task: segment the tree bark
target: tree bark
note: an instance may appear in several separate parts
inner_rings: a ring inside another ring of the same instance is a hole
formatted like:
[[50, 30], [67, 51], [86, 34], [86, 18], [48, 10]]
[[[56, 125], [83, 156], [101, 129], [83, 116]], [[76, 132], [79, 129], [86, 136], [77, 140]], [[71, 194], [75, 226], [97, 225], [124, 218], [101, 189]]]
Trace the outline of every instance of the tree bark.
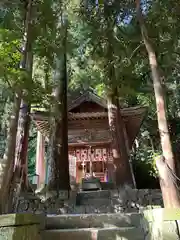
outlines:
[[[25, 190], [29, 189], [28, 188], [28, 161], [27, 163], [28, 157], [28, 143], [30, 124], [30, 115], [31, 107], [30, 103], [27, 103], [22, 97], [21, 103], [19, 116], [18, 125], [17, 138], [16, 145], [16, 149], [15, 170], [15, 174], [17, 178], [18, 176], [20, 180], [21, 176], [23, 180], [22, 183], [22, 188]], [[33, 62], [32, 49], [30, 43], [29, 45], [29, 49], [27, 49], [27, 53], [26, 66], [26, 70], [30, 81], [32, 81], [32, 72]], [[30, 94], [29, 92], [29, 100], [30, 98], [31, 92]]]
[[[21, 182], [23, 178], [26, 182], [27, 180], [27, 149], [28, 135], [29, 131], [28, 129], [29, 125], [29, 121], [28, 117], [30, 116], [24, 118], [26, 111], [24, 111], [24, 108], [21, 111], [19, 107], [18, 119], [19, 117], [18, 131], [16, 127], [16, 146], [14, 150], [14, 158], [13, 158], [11, 163], [12, 165], [11, 170], [12, 168], [12, 173], [10, 178], [8, 178], [6, 195], [8, 195], [7, 206], [8, 206], [6, 210], [11, 211], [14, 204], [14, 200], [15, 202], [21, 188], [21, 183], [18, 186], [17, 181], [17, 180]], [[31, 45], [30, 34], [31, 16], [32, 4], [33, 0], [29, 0], [27, 4], [25, 2], [25, 15], [24, 32], [22, 48], [22, 53], [21, 60], [19, 68], [23, 70], [21, 71], [26, 71], [27, 73], [31, 72], [30, 69], [32, 66], [32, 59], [30, 59], [31, 56], [30, 51]], [[22, 107], [22, 102], [24, 107], [24, 103], [22, 101], [23, 95], [23, 91], [21, 88], [18, 95], [19, 96], [21, 97], [21, 104], [20, 104]], [[20, 175], [22, 174], [25, 176], [23, 176], [20, 181]], [[19, 158], [23, 158], [22, 163], [19, 159]], [[17, 147], [17, 142], [19, 143], [19, 147]], [[21, 165], [24, 164], [24, 166]], [[21, 145], [24, 144], [23, 146]], [[25, 166], [26, 163], [26, 168]]]
[[7, 213], [8, 193], [9, 195], [10, 184], [13, 173], [13, 166], [15, 156], [16, 140], [16, 136], [18, 123], [19, 111], [20, 107], [21, 95], [15, 94], [13, 108], [12, 113], [9, 124], [9, 127], [7, 139], [7, 144], [6, 149], [1, 166], [0, 177], [0, 213]]
[[[175, 160], [173, 154], [168, 127], [166, 112], [167, 112], [164, 93], [158, 64], [156, 55], [152, 44], [148, 36], [147, 30], [144, 21], [140, 4], [140, 0], [136, 0], [136, 5], [137, 15], [141, 31], [142, 38], [144, 42], [148, 55], [149, 59], [149, 63], [151, 70], [154, 88], [155, 97], [157, 110], [158, 126], [160, 135], [162, 150], [164, 158], [164, 163], [166, 163], [171, 170], [174, 176], [176, 172], [175, 165]], [[160, 179], [164, 179], [163, 181], [161, 180], [161, 186], [163, 197], [165, 207], [180, 207], [180, 203], [179, 192], [177, 186], [176, 180], [172, 181], [172, 178], [167, 177], [167, 172], [162, 170], [161, 168], [164, 164], [156, 164], [160, 175]]]
[[133, 182], [132, 177], [129, 161], [129, 159], [125, 143], [124, 130], [124, 124], [120, 111], [119, 101], [117, 92], [117, 88], [112, 93], [108, 95], [108, 111], [109, 125], [112, 136], [112, 150], [115, 168], [115, 177], [116, 185], [118, 186], [129, 185], [133, 186]]
[[[52, 120], [54, 127], [52, 130], [50, 138], [51, 150], [50, 168], [48, 188], [50, 190], [69, 190], [70, 188], [69, 168], [68, 151], [68, 128], [67, 105], [67, 79], [66, 52], [67, 30], [65, 28], [65, 34], [63, 38], [64, 53], [60, 54], [62, 59], [56, 58], [56, 66], [54, 80], [55, 81], [54, 102], [55, 106], [53, 112], [54, 112], [54, 116]], [[67, 26], [64, 27], [67, 28]]]
[[28, 142], [29, 135], [30, 121], [30, 115], [29, 117], [30, 111], [30, 106], [23, 100], [21, 100], [21, 104], [19, 116], [17, 136], [16, 147], [17, 154], [16, 157], [15, 168], [15, 172], [16, 178], [20, 179], [23, 174], [22, 188], [27, 190], [28, 186], [28, 180], [27, 176], [28, 172], [27, 171], [28, 166], [27, 162]]
[[[21, 176], [22, 176], [23, 181], [22, 182], [22, 187], [25, 189], [29, 188], [28, 187], [28, 179], [27, 175], [28, 165], [27, 161], [28, 143], [29, 134], [30, 122], [30, 112], [31, 108], [30, 103], [27, 103], [27, 100], [24, 99], [24, 96], [22, 96], [19, 117], [18, 126], [16, 146], [15, 173], [20, 180]], [[25, 4], [25, 21], [24, 26], [25, 24], [24, 39], [24, 43], [22, 57], [20, 65], [20, 68], [26, 72], [27, 73], [28, 81], [29, 86], [32, 82], [32, 72], [33, 64], [32, 43], [32, 8], [33, 0], [28, 0], [27, 4]], [[31, 93], [29, 92], [29, 96], [29, 100], [30, 98]]]
[[[68, 145], [68, 118], [67, 99], [67, 64], [66, 53], [64, 53], [63, 62], [62, 75], [60, 83], [60, 89], [61, 109], [61, 117], [62, 115], [61, 121], [61, 125], [60, 130], [61, 128], [61, 135], [60, 133], [61, 138], [60, 147], [60, 156], [59, 175], [59, 189], [62, 190], [70, 190], [70, 185], [69, 168], [69, 164]], [[66, 42], [64, 44], [66, 47]], [[65, 40], [66, 41], [67, 41], [66, 37]], [[58, 127], [57, 131], [59, 129]]]
[[109, 80], [108, 85], [107, 93], [108, 101], [108, 112], [109, 126], [112, 136], [112, 149], [115, 171], [115, 182], [117, 186], [129, 185], [133, 186], [133, 180], [130, 166], [128, 150], [126, 144], [125, 132], [125, 128], [123, 120], [121, 115], [120, 108], [118, 93], [116, 74], [114, 66], [114, 49], [112, 40], [114, 34], [113, 30], [114, 26], [113, 25], [112, 18], [109, 11], [109, 7], [107, 3], [104, 3], [104, 9], [105, 19], [107, 26], [106, 36], [107, 38], [107, 53], [106, 55], [107, 63], [105, 67], [105, 71], [107, 71], [108, 79]]
[[54, 112], [54, 105], [51, 111], [50, 124], [49, 141], [48, 146], [47, 161], [48, 165], [47, 182], [47, 187], [48, 191], [56, 190], [56, 182], [57, 170], [54, 159], [54, 155], [55, 141], [55, 128], [56, 130], [55, 124], [55, 120], [53, 112]]

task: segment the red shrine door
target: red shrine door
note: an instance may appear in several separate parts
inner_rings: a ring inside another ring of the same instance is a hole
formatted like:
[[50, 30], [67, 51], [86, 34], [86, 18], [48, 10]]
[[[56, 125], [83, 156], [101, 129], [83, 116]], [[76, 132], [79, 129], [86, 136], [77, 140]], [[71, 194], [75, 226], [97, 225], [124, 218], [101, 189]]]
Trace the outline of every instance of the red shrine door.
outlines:
[[[79, 183], [81, 182], [82, 178], [90, 176], [92, 172], [94, 176], [99, 178], [102, 182], [107, 182], [108, 166], [107, 164], [110, 157], [110, 152], [109, 148], [97, 147], [91, 147], [93, 148], [87, 147], [75, 147], [72, 152], [71, 150], [69, 153], [69, 157], [71, 169], [70, 174], [72, 179], [72, 171], [75, 176], [73, 177], [76, 178], [76, 182]], [[76, 165], [76, 175], [71, 168], [74, 168], [75, 166]], [[76, 161], [76, 164], [72, 163], [74, 158], [74, 161]]]

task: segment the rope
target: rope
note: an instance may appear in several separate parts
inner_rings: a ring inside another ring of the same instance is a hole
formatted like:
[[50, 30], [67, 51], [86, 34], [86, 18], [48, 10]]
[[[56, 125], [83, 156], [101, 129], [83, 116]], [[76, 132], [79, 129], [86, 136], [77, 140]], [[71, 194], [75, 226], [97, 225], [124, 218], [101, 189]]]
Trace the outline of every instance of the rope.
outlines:
[[[177, 181], [180, 182], [180, 179], [176, 174], [170, 167], [166, 161], [164, 159], [164, 163], [166, 167], [166, 168], [168, 171], [168, 175], [175, 185], [178, 190], [180, 191], [180, 185], [179, 187]], [[179, 194], [180, 196], [180, 193]]]
[[[162, 164], [164, 164], [165, 171], [167, 171], [168, 176], [171, 180], [175, 186], [179, 191], [179, 197], [180, 195], [180, 187], [178, 183], [180, 183], [180, 179], [176, 174], [171, 168], [165, 160], [164, 156], [160, 156], [156, 159], [160, 161], [159, 163], [163, 166]], [[159, 177], [161, 177], [160, 174], [161, 173], [159, 173]], [[159, 168], [158, 171], [159, 172]]]
[[166, 161], [165, 163], [167, 167], [174, 177], [174, 178], [180, 182], [180, 179], [176, 174], [170, 167], [167, 163]]

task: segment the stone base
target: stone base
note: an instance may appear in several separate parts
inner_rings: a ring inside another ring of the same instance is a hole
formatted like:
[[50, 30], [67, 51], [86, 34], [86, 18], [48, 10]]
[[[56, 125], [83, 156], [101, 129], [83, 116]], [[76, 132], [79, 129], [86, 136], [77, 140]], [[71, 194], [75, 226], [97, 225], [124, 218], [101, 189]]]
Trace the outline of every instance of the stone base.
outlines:
[[61, 239], [72, 240], [111, 240], [121, 239], [136, 240], [144, 240], [144, 237], [142, 233], [140, 228], [118, 228], [114, 227], [112, 228], [108, 228], [100, 229], [96, 228], [78, 229], [58, 230], [49, 230], [44, 232], [42, 236], [44, 240], [48, 240], [50, 239], [57, 240]]
[[3, 240], [7, 240], [5, 239], [12, 240], [40, 240], [40, 228], [41, 218], [37, 216], [30, 214], [8, 214], [6, 215], [1, 215], [0, 218], [0, 239]]
[[92, 177], [88, 179], [82, 179], [82, 185], [81, 187], [82, 191], [88, 191], [97, 190], [101, 190], [101, 184], [99, 179], [94, 177]]
[[160, 190], [139, 189], [124, 188], [120, 189], [112, 190], [88, 191], [84, 191], [79, 193], [76, 191], [70, 191], [70, 197], [67, 201], [63, 201], [57, 198], [57, 196], [52, 197], [44, 201], [36, 196], [24, 196], [19, 199], [18, 212], [42, 213], [47, 214], [65, 214], [98, 213], [111, 213], [134, 212], [138, 212], [144, 209], [154, 208], [159, 207], [163, 207], [162, 196]]

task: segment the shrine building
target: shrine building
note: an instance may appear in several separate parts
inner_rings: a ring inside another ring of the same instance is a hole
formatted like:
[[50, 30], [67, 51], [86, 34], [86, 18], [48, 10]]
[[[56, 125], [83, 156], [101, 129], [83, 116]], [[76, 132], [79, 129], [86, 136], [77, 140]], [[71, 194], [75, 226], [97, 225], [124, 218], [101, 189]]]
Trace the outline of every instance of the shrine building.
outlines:
[[[77, 98], [69, 103], [68, 110], [68, 135], [69, 157], [69, 170], [71, 183], [80, 183], [82, 179], [92, 172], [94, 176], [98, 178], [103, 182], [114, 182], [114, 168], [111, 144], [112, 140], [109, 128], [107, 104], [106, 100], [98, 96], [92, 91], [86, 91]], [[37, 128], [37, 136], [36, 169], [36, 173], [38, 177], [38, 185], [45, 183], [48, 168], [47, 164], [47, 160], [45, 156], [45, 143], [49, 135], [49, 117], [46, 112], [34, 111], [31, 115], [34, 122]], [[121, 114], [123, 118], [128, 144], [129, 152], [132, 148], [133, 143], [140, 129], [140, 127], [146, 114], [147, 108], [138, 106], [136, 107], [130, 107], [121, 109]]]

